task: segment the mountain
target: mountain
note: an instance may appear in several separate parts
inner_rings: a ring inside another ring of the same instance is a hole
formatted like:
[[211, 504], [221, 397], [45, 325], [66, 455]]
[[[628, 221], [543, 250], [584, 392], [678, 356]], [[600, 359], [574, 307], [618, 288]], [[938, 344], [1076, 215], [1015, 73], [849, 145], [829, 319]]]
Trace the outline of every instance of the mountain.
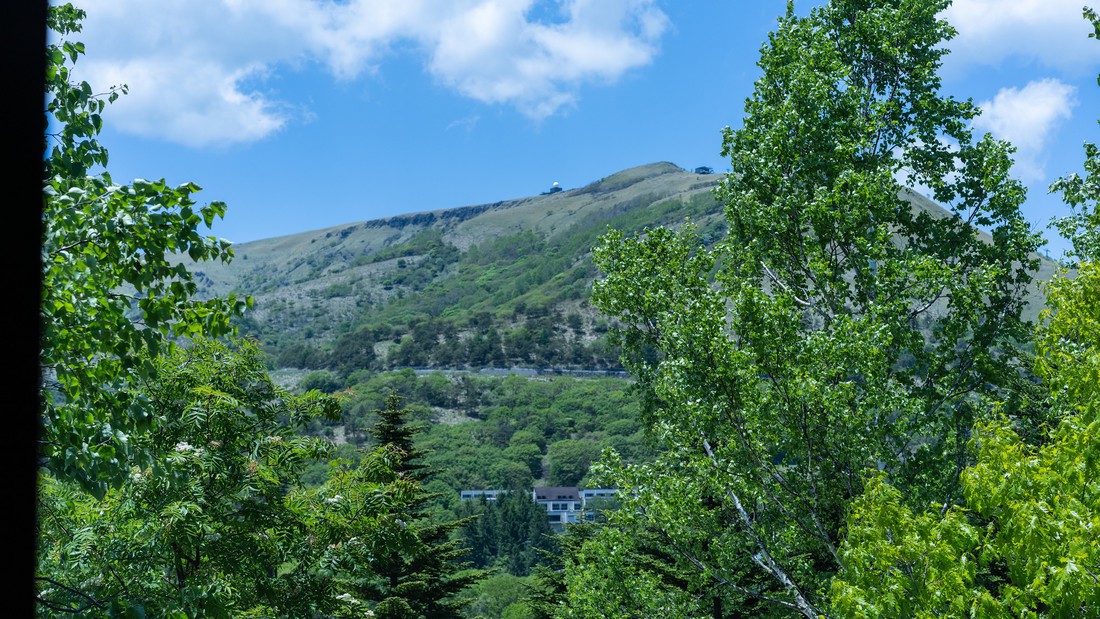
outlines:
[[[429, 366], [559, 366], [607, 368], [617, 365], [616, 355], [600, 348], [606, 324], [586, 302], [586, 291], [596, 273], [588, 257], [592, 245], [610, 227], [641, 231], [646, 226], [682, 222], [687, 216], [716, 237], [724, 218], [711, 190], [722, 176], [694, 174], [666, 162], [628, 169], [580, 188], [487, 204], [403, 215], [240, 244], [233, 263], [196, 265], [205, 294], [245, 292], [254, 296], [255, 308], [241, 323], [242, 333], [258, 337], [277, 364], [298, 367], [329, 367], [347, 372], [360, 367], [379, 369], [396, 365]], [[472, 344], [474, 359], [466, 360]]]
[[[692, 173], [670, 163], [655, 163], [621, 171], [583, 187], [493, 203], [390, 217], [237, 245], [234, 263], [196, 265], [205, 294], [244, 292], [255, 297], [255, 309], [240, 322], [242, 333], [259, 338], [277, 367], [328, 368], [345, 375], [359, 369], [387, 369], [395, 367], [544, 367], [611, 370], [618, 367], [617, 352], [606, 336], [608, 324], [587, 302], [587, 291], [596, 273], [590, 261], [590, 249], [609, 227], [637, 233], [649, 226], [681, 224], [687, 217], [698, 227], [705, 243], [720, 238], [724, 228], [723, 206], [714, 199], [712, 191], [723, 175]], [[921, 195], [906, 194], [913, 208], [948, 214]], [[1046, 280], [1053, 272], [1054, 264], [1045, 260], [1037, 279]], [[1036, 293], [1031, 314], [1036, 315], [1042, 298]]]

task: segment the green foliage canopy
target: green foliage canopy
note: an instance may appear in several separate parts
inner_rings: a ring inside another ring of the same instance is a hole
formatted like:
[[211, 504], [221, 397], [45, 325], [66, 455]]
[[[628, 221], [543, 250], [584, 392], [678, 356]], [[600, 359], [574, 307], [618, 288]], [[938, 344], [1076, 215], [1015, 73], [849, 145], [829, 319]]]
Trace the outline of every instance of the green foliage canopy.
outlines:
[[596, 445], [589, 442], [570, 439], [565, 439], [550, 444], [548, 448], [548, 455], [550, 463], [549, 472], [549, 481], [551, 485], [560, 486], [574, 486], [579, 484], [588, 470], [590, 464], [597, 455]]
[[[645, 420], [662, 448], [654, 465], [605, 467], [601, 485], [624, 488], [623, 508], [611, 516], [619, 526], [660, 531], [674, 541], [681, 561], [692, 567], [691, 590], [724, 589], [727, 610], [762, 604], [772, 611], [815, 618], [827, 612], [828, 580], [845, 562], [838, 551], [849, 503], [863, 493], [867, 470], [888, 470], [909, 501], [950, 505], [961, 500], [959, 473], [974, 458], [966, 439], [974, 421], [974, 398], [1017, 377], [1016, 345], [1031, 336], [1020, 316], [1039, 240], [1019, 211], [1025, 189], [1009, 176], [1011, 146], [987, 136], [975, 140], [968, 123], [979, 112], [971, 103], [940, 95], [937, 71], [953, 30], [939, 16], [946, 0], [836, 0], [799, 18], [791, 6], [761, 51], [762, 76], [747, 104], [743, 128], [725, 131], [724, 148], [733, 168], [716, 192], [726, 205], [727, 238], [706, 248], [688, 225], [678, 232], [658, 228], [633, 239], [611, 231], [595, 251], [595, 262], [607, 276], [595, 287], [594, 300], [603, 311], [623, 322], [624, 362], [648, 396]], [[949, 212], [945, 215], [915, 209], [905, 198], [906, 184], [925, 187]]]
[[[294, 432], [314, 417], [331, 418], [339, 414], [339, 403], [316, 392], [294, 397], [271, 383], [258, 348], [246, 341], [233, 348], [201, 338], [190, 347], [154, 360], [157, 376], [145, 392], [156, 415], [151, 432], [136, 439], [139, 449], [153, 459], [151, 467], [135, 468], [123, 483], [100, 500], [80, 491], [73, 483], [42, 475], [40, 496], [39, 599], [41, 616], [121, 616], [224, 617], [276, 611], [298, 615], [337, 606], [330, 580], [319, 570], [327, 546], [309, 542], [306, 526], [328, 508], [323, 502], [294, 489], [308, 462], [328, 456], [332, 445]], [[378, 483], [374, 490], [382, 495], [388, 489]]]
[[955, 616], [1010, 617], [1100, 617], [1100, 545], [1095, 534], [1100, 526], [1100, 315], [1100, 271], [1094, 262], [1082, 263], [1075, 278], [1060, 277], [1053, 282], [1048, 300], [1052, 312], [1038, 339], [1037, 372], [1048, 385], [1050, 402], [1060, 420], [1039, 447], [1025, 443], [1012, 421], [1002, 414], [978, 425], [972, 441], [977, 448], [976, 461], [961, 474], [966, 506], [977, 523], [971, 521], [962, 508], [921, 512], [903, 504], [900, 492], [880, 477], [873, 480], [865, 494], [857, 499], [848, 518], [848, 535], [842, 550], [844, 568], [832, 585], [833, 603], [839, 615], [854, 617], [912, 617]]
[[550, 546], [552, 531], [548, 522], [545, 508], [531, 500], [531, 491], [529, 486], [514, 486], [512, 490], [498, 495], [494, 501], [472, 500], [462, 502], [463, 513], [477, 515], [461, 528], [464, 544], [469, 550], [469, 558], [476, 568], [504, 568], [512, 576], [527, 576], [532, 568], [540, 563]]
[[[1035, 371], [1047, 388], [1047, 402], [1058, 420], [1037, 446], [1024, 441], [1020, 425], [1001, 413], [977, 425], [972, 441], [976, 448], [975, 463], [960, 474], [970, 518], [959, 507], [940, 514], [911, 509], [900, 502], [900, 492], [878, 477], [855, 505], [848, 521], [849, 534], [843, 547], [844, 568], [832, 586], [833, 602], [839, 615], [854, 617], [930, 617], [934, 616], [1031, 617], [1100, 617], [1100, 425], [1100, 270], [1097, 240], [1100, 236], [1100, 153], [1094, 143], [1086, 145], [1085, 179], [1072, 174], [1052, 184], [1051, 191], [1060, 191], [1074, 212], [1056, 225], [1073, 242], [1074, 256], [1080, 260], [1075, 277], [1064, 272], [1049, 284], [1045, 322], [1038, 331]], [[1084, 13], [1100, 36], [1100, 16], [1086, 8]]]
[[220, 335], [230, 331], [229, 317], [242, 311], [252, 300], [234, 297], [196, 301], [194, 277], [175, 256], [185, 254], [194, 260], [231, 260], [229, 242], [199, 232], [225, 213], [224, 202], [197, 205], [192, 195], [200, 189], [194, 182], [171, 187], [164, 181], [135, 180], [131, 185], [116, 184], [105, 170], [109, 154], [96, 138], [103, 127], [102, 111], [127, 88], [118, 86], [98, 95], [87, 82], [73, 83], [70, 77], [71, 66], [84, 52], [84, 45], [67, 37], [79, 31], [84, 12], [67, 5], [50, 7], [49, 26], [58, 38], [47, 50], [46, 100], [48, 157], [44, 161], [42, 265], [43, 283], [41, 306], [43, 387], [41, 391], [42, 452], [47, 468], [58, 478], [74, 479], [97, 495], [122, 482], [133, 464], [147, 465], [150, 459], [136, 451], [133, 433], [147, 428], [153, 415], [148, 402], [134, 387], [155, 375], [154, 357], [171, 347], [172, 336]]

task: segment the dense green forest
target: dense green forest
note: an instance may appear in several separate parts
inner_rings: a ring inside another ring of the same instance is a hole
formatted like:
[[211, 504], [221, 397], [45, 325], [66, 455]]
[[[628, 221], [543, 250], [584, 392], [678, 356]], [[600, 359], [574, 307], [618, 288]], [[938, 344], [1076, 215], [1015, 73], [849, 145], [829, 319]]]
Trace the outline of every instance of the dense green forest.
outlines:
[[[761, 51], [759, 78], [742, 126], [720, 136], [732, 172], [718, 179], [658, 163], [551, 197], [369, 222], [242, 252], [205, 232], [228, 208], [195, 202], [199, 185], [140, 180], [121, 186], [108, 173], [101, 113], [126, 87], [100, 93], [69, 74], [85, 47], [75, 40], [85, 13], [69, 5], [51, 6], [44, 199], [41, 426], [35, 602], [39, 616], [138, 617], [1100, 617], [1100, 148], [1086, 145], [1084, 175], [1070, 174], [1052, 185], [1070, 207], [1056, 227], [1074, 249], [1035, 302], [1041, 237], [1020, 214], [1025, 189], [1011, 175], [1012, 147], [969, 128], [978, 108], [940, 93], [937, 72], [953, 29], [938, 17], [947, 0], [835, 0], [799, 17], [790, 6]], [[619, 495], [556, 534], [529, 493], [536, 485], [617, 488]], [[504, 489], [495, 500], [460, 501], [459, 489]], [[507, 215], [544, 223], [520, 230], [498, 223]], [[910, 195], [907, 185], [925, 187], [938, 207]], [[1099, 37], [1100, 16], [1084, 10]]]

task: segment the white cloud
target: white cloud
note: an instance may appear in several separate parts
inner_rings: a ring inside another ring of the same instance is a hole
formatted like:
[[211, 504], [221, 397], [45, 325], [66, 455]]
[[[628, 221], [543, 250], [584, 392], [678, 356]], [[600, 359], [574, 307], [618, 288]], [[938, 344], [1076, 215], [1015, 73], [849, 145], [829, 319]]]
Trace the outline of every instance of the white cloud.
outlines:
[[417, 49], [426, 59], [426, 69], [441, 83], [480, 102], [512, 105], [536, 121], [576, 104], [583, 83], [612, 83], [627, 71], [648, 64], [656, 54], [658, 41], [667, 28], [667, 19], [652, 0], [164, 0], [85, 0], [82, 4], [89, 14], [79, 39], [87, 43], [88, 55], [77, 65], [81, 76], [98, 88], [125, 81], [131, 92], [112, 107], [111, 125], [128, 132], [198, 146], [216, 146], [257, 140], [274, 133], [302, 114], [269, 86], [281, 71], [303, 70], [313, 63], [324, 67], [337, 79], [349, 80], [374, 71], [393, 49]]
[[656, 41], [665, 29], [665, 17], [651, 3], [626, 0], [574, 0], [563, 7], [564, 21], [553, 23], [529, 22], [525, 15], [532, 3], [525, 0], [482, 1], [467, 11], [460, 12], [441, 24], [430, 62], [431, 71], [442, 81], [468, 96], [487, 103], [511, 103], [532, 118], [540, 119], [576, 102], [578, 84], [588, 81], [612, 81], [631, 68], [647, 64], [656, 53]]
[[1016, 148], [1016, 171], [1024, 181], [1045, 180], [1045, 151], [1052, 133], [1059, 122], [1070, 118], [1072, 110], [1076, 105], [1075, 88], [1055, 79], [1045, 79], [1031, 82], [1021, 89], [1003, 87], [992, 100], [979, 103], [984, 113], [972, 121], [975, 128], [1011, 142]]
[[[169, 72], [155, 59], [135, 59], [115, 64], [97, 63], [83, 69], [82, 76], [91, 83], [113, 85], [127, 82], [130, 92], [110, 106], [111, 122], [125, 131], [140, 135], [152, 136], [194, 147], [250, 142], [267, 136], [281, 129], [292, 115], [290, 106], [272, 100], [257, 92], [242, 89], [242, 83], [265, 72], [262, 64], [230, 69], [215, 63], [180, 58], [172, 64], [175, 71]], [[186, 80], [185, 86], [179, 83], [180, 78]]]
[[957, 30], [959, 35], [949, 43], [952, 53], [948, 59], [949, 63], [995, 66], [1008, 57], [1036, 62], [1044, 66], [1073, 71], [1088, 71], [1100, 61], [1100, 46], [1088, 38], [1091, 27], [1082, 16], [1082, 0], [956, 0], [942, 14]]

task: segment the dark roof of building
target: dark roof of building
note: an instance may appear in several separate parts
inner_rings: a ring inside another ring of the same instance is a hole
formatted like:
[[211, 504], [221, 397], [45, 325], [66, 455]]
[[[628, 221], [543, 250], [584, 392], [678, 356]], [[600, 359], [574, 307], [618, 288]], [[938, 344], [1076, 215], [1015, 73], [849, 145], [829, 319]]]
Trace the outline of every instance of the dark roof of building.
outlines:
[[537, 487], [533, 488], [533, 492], [537, 500], [580, 500], [578, 487]]

